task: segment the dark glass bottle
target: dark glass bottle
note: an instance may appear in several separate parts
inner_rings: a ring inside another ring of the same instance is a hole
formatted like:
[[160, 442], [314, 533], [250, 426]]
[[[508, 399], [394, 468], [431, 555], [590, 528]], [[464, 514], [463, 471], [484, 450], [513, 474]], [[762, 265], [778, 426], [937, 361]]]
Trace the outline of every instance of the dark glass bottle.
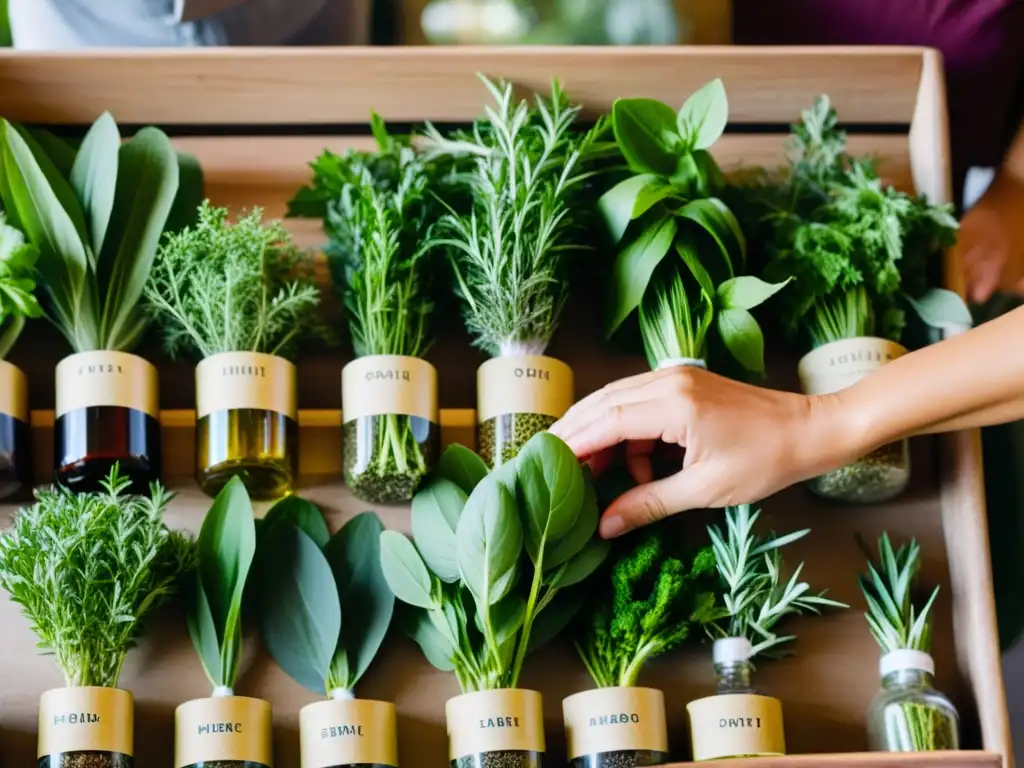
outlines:
[[0, 360], [0, 500], [26, 495], [31, 487], [31, 468], [30, 449], [31, 439], [27, 392], [27, 379], [22, 371], [8, 362]]
[[[217, 688], [213, 697], [193, 700], [179, 705], [175, 713], [175, 765], [193, 768], [264, 768], [273, 765], [272, 711], [269, 703], [264, 700], [234, 695], [228, 688]], [[218, 730], [216, 724], [231, 723], [231, 730]]]
[[[134, 768], [133, 739], [134, 701], [130, 692], [120, 689], [92, 686], [48, 690], [40, 698], [40, 723], [37, 768]], [[76, 724], [74, 728], [68, 728], [68, 722]]]

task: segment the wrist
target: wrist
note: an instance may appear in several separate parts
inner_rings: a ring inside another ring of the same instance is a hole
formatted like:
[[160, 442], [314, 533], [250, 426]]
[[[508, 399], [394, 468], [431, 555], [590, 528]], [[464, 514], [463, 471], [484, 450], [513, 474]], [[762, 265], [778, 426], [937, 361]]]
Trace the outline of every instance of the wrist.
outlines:
[[852, 396], [851, 388], [833, 394], [808, 396], [802, 443], [805, 455], [802, 463], [804, 479], [826, 473], [860, 458], [886, 441], [879, 436], [874, 416], [869, 403], [861, 403], [859, 398]]

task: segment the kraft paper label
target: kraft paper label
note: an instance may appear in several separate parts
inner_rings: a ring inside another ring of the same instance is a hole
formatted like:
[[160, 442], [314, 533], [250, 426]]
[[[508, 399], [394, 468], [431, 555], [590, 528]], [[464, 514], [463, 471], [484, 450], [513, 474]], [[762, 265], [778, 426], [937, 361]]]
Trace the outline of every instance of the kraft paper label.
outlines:
[[509, 356], [493, 358], [479, 367], [477, 374], [477, 389], [478, 421], [482, 423], [504, 414], [521, 413], [546, 415], [557, 419], [562, 417], [573, 403], [573, 374], [571, 368], [562, 361], [546, 356]]
[[499, 751], [528, 751], [544, 753], [545, 747], [541, 694], [535, 691], [516, 689], [502, 689], [464, 694], [449, 700], [446, 705], [446, 716], [449, 741], [450, 758], [454, 760], [467, 755]]
[[216, 412], [237, 409], [257, 409], [280, 413], [292, 419], [297, 420], [296, 368], [290, 361], [277, 356], [252, 352], [228, 352], [211, 356], [202, 360], [196, 368], [196, 399], [197, 419]]
[[907, 353], [906, 348], [892, 341], [871, 337], [862, 337], [833, 342], [822, 346], [805, 355], [798, 364], [798, 374], [803, 392], [809, 395], [821, 395], [834, 393], [852, 385], [889, 362]]
[[272, 713], [270, 704], [264, 700], [237, 696], [227, 696], [194, 700], [178, 706], [175, 713], [175, 767], [179, 768], [209, 761], [249, 761], [268, 766], [273, 766], [272, 729]]
[[138, 356], [122, 352], [102, 350], [73, 354], [60, 361], [56, 369], [56, 397], [55, 414], [57, 418], [66, 413], [90, 407], [103, 406], [124, 407], [143, 412], [155, 418], [159, 417], [157, 370], [153, 365]]
[[776, 756], [785, 754], [785, 746], [781, 702], [775, 698], [752, 694], [727, 694], [708, 697], [693, 701], [687, 705], [690, 721], [692, 752], [695, 761], [744, 756]]
[[375, 764], [398, 767], [396, 712], [395, 706], [387, 702], [355, 699], [323, 701], [303, 707], [300, 714], [301, 768], [329, 768], [342, 765]]
[[588, 755], [627, 750], [646, 750], [668, 753], [668, 741], [664, 697], [661, 691], [647, 688], [617, 687], [599, 689], [578, 693], [563, 700], [563, 714], [570, 759]]
[[434, 423], [438, 423], [437, 384], [437, 372], [433, 365], [419, 358], [395, 355], [374, 355], [356, 359], [342, 368], [342, 414], [345, 422], [365, 416], [392, 414], [419, 417]]
[[4, 414], [26, 423], [29, 421], [27, 377], [21, 370], [9, 362], [0, 360], [0, 414]]
[[100, 687], [78, 687], [49, 690], [43, 693], [40, 699], [37, 757], [69, 752], [84, 751], [111, 752], [133, 756], [133, 735], [134, 719], [132, 694], [125, 690]]

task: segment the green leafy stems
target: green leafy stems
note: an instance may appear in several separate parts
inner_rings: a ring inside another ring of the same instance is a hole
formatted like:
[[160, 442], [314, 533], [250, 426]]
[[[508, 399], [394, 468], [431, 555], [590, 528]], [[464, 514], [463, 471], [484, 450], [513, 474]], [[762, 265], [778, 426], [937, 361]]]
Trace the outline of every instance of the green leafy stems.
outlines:
[[495, 82], [480, 76], [496, 102], [469, 131], [457, 131], [445, 137], [430, 123], [426, 128], [426, 148], [429, 158], [449, 158], [457, 167], [456, 187], [472, 200], [466, 211], [452, 206], [429, 241], [447, 253], [453, 267], [457, 294], [461, 296], [467, 328], [475, 338], [475, 344], [491, 355], [542, 355], [559, 324], [568, 292], [567, 277], [568, 255], [581, 248], [583, 221], [588, 206], [582, 204], [587, 182], [594, 174], [593, 164], [610, 152], [605, 119], [583, 134], [574, 130], [581, 109], [570, 105], [557, 81], [553, 83], [550, 100], [537, 95], [534, 104], [515, 100], [511, 83]]
[[381, 571], [380, 538], [384, 526], [373, 512], [364, 512], [351, 519], [332, 537], [320, 512], [311, 502], [293, 496], [276, 503], [262, 523], [257, 558], [261, 636], [271, 656], [292, 679], [314, 692], [334, 698], [353, 698], [354, 688], [376, 656], [391, 623], [395, 598]]
[[159, 249], [145, 293], [150, 315], [163, 330], [165, 350], [172, 358], [195, 352], [202, 358], [225, 352], [255, 352], [288, 357], [301, 342], [317, 331], [317, 308], [320, 298], [309, 264], [291, 241], [289, 233], [277, 222], [262, 224], [262, 210], [256, 209], [229, 224], [227, 210], [202, 202], [195, 224], [167, 237]]
[[[112, 115], [105, 113], [92, 125], [77, 151], [50, 135], [36, 135], [5, 121], [0, 121], [0, 193], [10, 224], [25, 233], [29, 243], [39, 251], [36, 268], [45, 293], [45, 312], [77, 352], [105, 349], [130, 352], [146, 331], [147, 319], [139, 303], [160, 238], [171, 217], [176, 199], [189, 199], [195, 190], [194, 175], [179, 172], [179, 166], [192, 165], [193, 159], [175, 154], [166, 135], [155, 127], [144, 128], [124, 144]], [[179, 189], [179, 181], [184, 174], [190, 183]]]
[[186, 591], [186, 614], [189, 633], [206, 675], [214, 689], [214, 696], [232, 695], [238, 677], [243, 645], [242, 624], [243, 599], [256, 549], [256, 533], [251, 502], [243, 483], [237, 475], [231, 479], [217, 495], [203, 522], [196, 546], [197, 568], [191, 588]]
[[6, 216], [0, 210], [0, 360], [5, 359], [25, 327], [26, 319], [42, 317], [42, 310], [34, 294], [36, 283], [35, 267], [39, 254], [37, 247], [25, 242], [23, 233], [7, 223]]
[[122, 476], [116, 463], [98, 493], [73, 493], [62, 486], [37, 490], [35, 504], [18, 511], [11, 529], [0, 535], [0, 585], [28, 618], [44, 652], [53, 656], [69, 687], [86, 686], [116, 687], [127, 652], [138, 642], [150, 620], [195, 566], [194, 544], [184, 535], [167, 529], [162, 517], [172, 496], [158, 483], [152, 484], [150, 498], [126, 495], [130, 481]]
[[826, 598], [824, 591], [814, 594], [807, 583], [799, 581], [803, 563], [798, 566], [787, 582], [783, 578], [781, 548], [804, 537], [809, 529], [763, 539], [754, 533], [753, 528], [760, 514], [747, 504], [724, 509], [726, 528], [724, 533], [715, 525], [708, 528], [717, 567], [724, 589], [724, 622], [715, 622], [708, 625], [710, 637], [739, 637], [748, 639], [752, 646], [751, 658], [759, 654], [775, 655], [777, 646], [795, 639], [793, 635], [781, 636], [774, 631], [777, 624], [789, 615], [821, 612], [823, 608], [848, 608], [848, 605]]
[[680, 358], [706, 360], [714, 333], [746, 371], [764, 375], [763, 333], [750, 311], [785, 286], [788, 277], [771, 284], [746, 274], [746, 241], [734, 214], [716, 195], [724, 185], [723, 175], [708, 150], [724, 132], [728, 117], [727, 97], [722, 82], [715, 79], [690, 96], [678, 112], [658, 101], [644, 98], [619, 99], [613, 104], [612, 123], [617, 144], [631, 174], [603, 195], [599, 206], [618, 251], [613, 262], [607, 331], [609, 336], [616, 332], [631, 314], [636, 311], [645, 349], [651, 368]]
[[597, 687], [635, 686], [642, 669], [649, 660], [676, 647], [722, 616], [722, 607], [717, 595], [719, 588], [714, 554], [710, 546], [676, 555], [662, 526], [645, 533], [617, 557], [611, 568], [609, 582], [599, 585], [591, 610], [580, 619], [580, 631], [575, 640], [575, 647]]
[[534, 435], [514, 460], [488, 475], [484, 462], [470, 450], [454, 444], [444, 452], [435, 475], [412, 499], [412, 541], [394, 530], [381, 533], [381, 560], [385, 578], [399, 600], [411, 607], [405, 618], [406, 629], [435, 667], [455, 673], [464, 692], [516, 687], [527, 654], [565, 628], [579, 607], [565, 590], [584, 581], [601, 565], [608, 552], [608, 543], [594, 537], [599, 516], [593, 484], [569, 447], [548, 432]]

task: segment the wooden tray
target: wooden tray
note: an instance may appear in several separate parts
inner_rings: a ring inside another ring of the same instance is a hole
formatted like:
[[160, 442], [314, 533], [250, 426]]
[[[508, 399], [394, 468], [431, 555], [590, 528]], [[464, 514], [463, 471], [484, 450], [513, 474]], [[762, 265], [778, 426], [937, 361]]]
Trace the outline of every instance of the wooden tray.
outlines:
[[[890, 183], [950, 200], [949, 155], [941, 59], [934, 51], [906, 48], [401, 49], [261, 49], [104, 52], [64, 54], [0, 53], [0, 114], [13, 120], [79, 130], [108, 108], [123, 125], [160, 124], [205, 165], [208, 195], [217, 203], [237, 208], [260, 205], [277, 217], [294, 190], [309, 178], [305, 164], [323, 148], [365, 145], [370, 108], [395, 123], [466, 121], [479, 113], [487, 95], [473, 76], [476, 71], [510, 79], [524, 90], [543, 89], [556, 76], [590, 116], [607, 110], [616, 96], [650, 96], [676, 105], [711, 77], [723, 77], [729, 96], [733, 131], [715, 147], [721, 165], [781, 162], [784, 130], [819, 93], [829, 93], [843, 120], [858, 129], [851, 148], [876, 155]], [[855, 609], [791, 624], [800, 639], [794, 658], [758, 665], [757, 685], [784, 701], [787, 741], [793, 757], [746, 762], [758, 768], [796, 764], [1012, 766], [1012, 755], [995, 626], [978, 434], [969, 432], [914, 442], [912, 487], [896, 502], [855, 508], [824, 504], [797, 487], [765, 502], [765, 525], [782, 532], [808, 526], [814, 533], [792, 547], [792, 561], [806, 560], [806, 577]], [[877, 648], [867, 631], [855, 578], [863, 564], [853, 533], [873, 537], [884, 529], [897, 537], [917, 536], [925, 552], [924, 578], [943, 587], [936, 608], [935, 645], [938, 685], [952, 696], [962, 714], [965, 746], [977, 751], [908, 756], [866, 755], [865, 711], [877, 687]], [[173, 707], [185, 700], [210, 693], [179, 616], [172, 611], [130, 657], [121, 683], [137, 695], [137, 758], [155, 768], [171, 766]], [[397, 702], [404, 766], [444, 765], [446, 759], [443, 702], [458, 691], [453, 676], [433, 671], [410, 642], [398, 637], [389, 641], [358, 694]], [[339, 371], [347, 355], [333, 352], [305, 356], [299, 365], [303, 494], [325, 507], [333, 528], [369, 506], [353, 498], [340, 482]], [[37, 655], [33, 637], [14, 606], [0, 600], [0, 626], [9, 627], [0, 659], [0, 759], [12, 765], [32, 760], [38, 694], [62, 683], [50, 660]], [[160, 362], [167, 482], [178, 491], [169, 523], [196, 531], [210, 502], [192, 483], [193, 389], [191, 364]], [[579, 290], [550, 351], [574, 366], [579, 396], [646, 365], [641, 357], [601, 343], [599, 292]], [[480, 363], [452, 311], [440, 316], [441, 336], [430, 355], [440, 372], [443, 439], [472, 442], [475, 367]], [[38, 481], [47, 480], [52, 426], [53, 367], [67, 351], [52, 329], [37, 323], [11, 356], [31, 377]], [[268, 698], [274, 705], [279, 766], [297, 766], [297, 711], [313, 698], [266, 660], [253, 643], [238, 692]], [[678, 652], [651, 664], [644, 681], [666, 690], [674, 756], [687, 755], [685, 702], [707, 693], [712, 683], [708, 647]], [[564, 643], [542, 651], [527, 666], [522, 685], [543, 691], [552, 765], [562, 758], [560, 698], [590, 686], [584, 670]], [[793, 387], [794, 359], [774, 354], [770, 384]], [[378, 508], [388, 526], [408, 531], [407, 508]], [[288, 222], [302, 243], [320, 242], [317, 222]], [[956, 252], [947, 258], [947, 284], [960, 290]], [[710, 512], [687, 515], [681, 524], [700, 527], [716, 516]], [[158, 360], [158, 346], [150, 342], [142, 352]]]

